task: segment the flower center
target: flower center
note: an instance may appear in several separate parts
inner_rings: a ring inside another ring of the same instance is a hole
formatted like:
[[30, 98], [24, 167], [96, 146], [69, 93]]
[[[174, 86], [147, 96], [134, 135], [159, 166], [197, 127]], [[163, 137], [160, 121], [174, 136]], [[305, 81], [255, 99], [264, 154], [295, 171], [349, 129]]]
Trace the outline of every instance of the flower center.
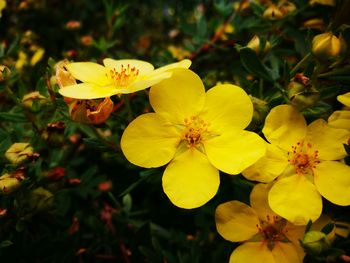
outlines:
[[288, 152], [288, 162], [292, 165], [293, 165], [296, 173], [299, 174], [313, 174], [313, 170], [319, 162], [318, 157], [318, 151], [313, 149], [312, 150], [312, 145], [309, 143], [304, 143], [304, 141], [300, 141], [302, 142], [298, 142], [295, 146], [292, 146], [292, 150]]
[[206, 122], [199, 117], [197, 116], [193, 116], [190, 118], [185, 118], [184, 121], [185, 128], [182, 136], [182, 140], [186, 142], [187, 142], [187, 147], [196, 147], [200, 145], [203, 141], [205, 137], [208, 133], [208, 129], [209, 123]]
[[286, 224], [286, 220], [277, 216], [269, 217], [271, 216], [267, 215], [265, 220], [260, 220], [260, 225], [256, 225], [263, 239], [263, 242], [266, 242], [269, 249], [272, 250], [274, 247], [276, 242], [280, 241], [285, 242], [289, 240], [287, 238], [284, 233], [288, 231], [285, 228]]
[[116, 68], [110, 69], [110, 73], [109, 76], [112, 80], [116, 86], [126, 87], [127, 86], [133, 81], [136, 79], [139, 74], [139, 69], [136, 69], [136, 67], [131, 67], [128, 63], [127, 66], [121, 65], [119, 70]]

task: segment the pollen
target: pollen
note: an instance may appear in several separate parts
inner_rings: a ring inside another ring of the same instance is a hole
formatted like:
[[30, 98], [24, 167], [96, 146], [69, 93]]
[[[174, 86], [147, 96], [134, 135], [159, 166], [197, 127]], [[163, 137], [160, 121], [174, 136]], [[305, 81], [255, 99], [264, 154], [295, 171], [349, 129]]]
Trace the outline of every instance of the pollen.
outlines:
[[139, 73], [139, 70], [135, 67], [131, 67], [130, 64], [125, 65], [127, 66], [121, 65], [119, 69], [117, 68], [110, 69], [109, 75], [106, 77], [109, 77], [115, 85], [121, 87], [125, 87], [127, 86], [138, 77]]
[[204, 141], [206, 137], [209, 133], [208, 131], [209, 123], [206, 122], [199, 117], [197, 116], [193, 116], [190, 118], [185, 118], [184, 120], [184, 124], [185, 128], [182, 136], [182, 140], [186, 142], [187, 142], [187, 146], [190, 148], [199, 146]]
[[295, 144], [297, 145], [292, 146], [292, 150], [288, 152], [288, 162], [292, 165], [293, 165], [296, 173], [299, 174], [313, 174], [313, 170], [319, 162], [318, 157], [318, 150], [313, 149], [312, 145], [310, 143], [306, 143], [302, 141]]

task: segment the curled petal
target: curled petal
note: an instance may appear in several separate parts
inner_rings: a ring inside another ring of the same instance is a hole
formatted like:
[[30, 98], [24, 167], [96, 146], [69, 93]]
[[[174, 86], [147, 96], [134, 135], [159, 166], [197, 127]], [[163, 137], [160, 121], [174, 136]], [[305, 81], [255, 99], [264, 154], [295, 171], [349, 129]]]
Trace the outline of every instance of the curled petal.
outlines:
[[92, 83], [99, 86], [105, 86], [110, 84], [110, 81], [107, 76], [108, 70], [103, 66], [99, 64], [91, 62], [76, 62], [74, 63], [70, 63], [66, 65], [65, 66], [67, 70], [71, 73], [74, 78], [79, 80], [83, 82]]

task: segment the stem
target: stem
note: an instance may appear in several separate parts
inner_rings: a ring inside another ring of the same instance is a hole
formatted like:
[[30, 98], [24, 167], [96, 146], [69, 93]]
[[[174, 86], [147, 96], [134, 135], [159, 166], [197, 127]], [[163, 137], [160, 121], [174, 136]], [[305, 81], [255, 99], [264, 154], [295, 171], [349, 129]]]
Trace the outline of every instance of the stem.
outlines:
[[308, 61], [311, 56], [311, 52], [310, 52], [302, 58], [292, 70], [291, 69], [290, 75], [293, 76], [296, 74], [300, 67], [301, 67]]

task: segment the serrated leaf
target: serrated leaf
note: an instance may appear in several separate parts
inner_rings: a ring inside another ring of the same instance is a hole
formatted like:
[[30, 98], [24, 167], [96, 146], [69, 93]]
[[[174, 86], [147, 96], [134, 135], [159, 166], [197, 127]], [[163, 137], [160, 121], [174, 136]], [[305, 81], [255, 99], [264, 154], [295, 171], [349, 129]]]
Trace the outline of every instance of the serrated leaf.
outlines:
[[252, 49], [248, 48], [243, 48], [239, 50], [241, 61], [245, 69], [249, 72], [256, 76], [268, 81], [273, 82], [274, 80], [271, 73], [270, 69], [269, 69], [265, 66], [264, 66], [256, 54]]

